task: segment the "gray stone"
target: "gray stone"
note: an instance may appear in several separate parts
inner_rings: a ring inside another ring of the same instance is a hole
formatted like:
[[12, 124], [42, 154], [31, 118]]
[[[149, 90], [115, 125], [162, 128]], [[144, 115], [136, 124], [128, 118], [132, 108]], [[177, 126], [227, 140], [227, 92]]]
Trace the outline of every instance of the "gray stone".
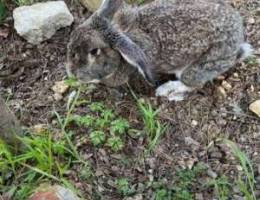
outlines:
[[24, 6], [16, 8], [13, 12], [14, 26], [18, 34], [24, 38], [30, 43], [34, 44], [38, 44], [43, 41], [52, 37], [58, 29], [71, 25], [74, 19], [67, 6], [63, 1], [48, 1], [50, 2], [39, 3], [29, 6]]

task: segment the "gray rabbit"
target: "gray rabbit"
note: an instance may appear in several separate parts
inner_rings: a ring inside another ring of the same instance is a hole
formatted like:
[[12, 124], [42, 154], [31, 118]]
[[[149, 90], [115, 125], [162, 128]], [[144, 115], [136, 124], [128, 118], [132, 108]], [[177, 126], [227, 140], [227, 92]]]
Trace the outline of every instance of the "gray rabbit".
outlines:
[[[158, 0], [140, 7], [133, 7], [128, 5], [121, 0], [104, 0], [99, 9], [89, 18], [72, 32], [67, 53], [67, 74], [76, 76], [80, 81], [90, 83], [88, 82], [102, 83], [109, 86], [118, 86], [128, 81], [130, 75], [137, 71], [140, 73], [147, 83], [156, 88], [156, 96], [167, 96], [169, 100], [182, 100], [185, 93], [201, 87], [207, 82], [212, 80], [219, 75], [227, 71], [239, 61], [249, 56], [252, 52], [251, 46], [244, 41], [243, 24], [242, 19], [238, 12], [222, 0], [217, 1], [211, 0]], [[164, 84], [160, 84], [160, 77], [164, 75], [169, 75], [174, 73], [179, 80], [174, 81], [170, 80]]]

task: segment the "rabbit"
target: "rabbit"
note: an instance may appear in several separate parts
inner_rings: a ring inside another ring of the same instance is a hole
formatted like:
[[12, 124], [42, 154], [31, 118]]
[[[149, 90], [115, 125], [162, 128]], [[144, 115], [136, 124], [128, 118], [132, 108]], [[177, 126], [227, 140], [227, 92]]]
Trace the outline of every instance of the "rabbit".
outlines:
[[[238, 12], [222, 0], [157, 0], [139, 7], [131, 6], [120, 0], [104, 0], [98, 10], [89, 18], [81, 24], [71, 33], [70, 40], [67, 47], [67, 63], [66, 68], [69, 76], [75, 76], [81, 81], [87, 83], [101, 83], [113, 87], [119, 86], [129, 81], [129, 77], [136, 72], [140, 74], [150, 86], [155, 88], [155, 92], [156, 96], [166, 96], [171, 101], [176, 101], [183, 100], [186, 94], [194, 90], [202, 87], [207, 82], [212, 80], [232, 67], [239, 61], [251, 55], [253, 51], [251, 45], [245, 42], [242, 18]], [[165, 84], [160, 81], [160, 76], [175, 74], [178, 79], [174, 81], [169, 79]]]

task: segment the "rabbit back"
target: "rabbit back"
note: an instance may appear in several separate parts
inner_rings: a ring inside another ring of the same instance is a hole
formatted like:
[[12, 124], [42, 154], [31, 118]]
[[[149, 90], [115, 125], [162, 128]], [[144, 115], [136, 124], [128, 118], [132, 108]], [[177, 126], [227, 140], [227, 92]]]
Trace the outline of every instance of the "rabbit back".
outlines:
[[[127, 9], [117, 16], [117, 25], [130, 35], [135, 35], [137, 38], [135, 39], [138, 44], [138, 33], [140, 35], [139, 39], [139, 43], [146, 43], [150, 45], [142, 45], [149, 47], [144, 49], [146, 53], [150, 58], [154, 64], [156, 71], [163, 73], [170, 73], [176, 71], [176, 69], [184, 68], [191, 65], [201, 59], [211, 48], [216, 48], [219, 44], [222, 48], [224, 43], [225, 49], [221, 48], [221, 54], [229, 56], [236, 54], [244, 40], [242, 20], [238, 12], [233, 9], [232, 7], [221, 2], [216, 4], [214, 1], [198, 0], [159, 0], [138, 8]], [[204, 59], [211, 59], [204, 56]]]

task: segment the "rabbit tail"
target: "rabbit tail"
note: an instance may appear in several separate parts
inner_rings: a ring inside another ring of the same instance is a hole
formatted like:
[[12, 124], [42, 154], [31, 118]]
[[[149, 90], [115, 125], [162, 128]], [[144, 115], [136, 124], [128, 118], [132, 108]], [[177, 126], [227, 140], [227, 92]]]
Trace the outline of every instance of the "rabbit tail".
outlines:
[[248, 43], [242, 43], [240, 46], [240, 48], [238, 52], [237, 57], [239, 60], [243, 60], [253, 55], [254, 50], [252, 46]]

